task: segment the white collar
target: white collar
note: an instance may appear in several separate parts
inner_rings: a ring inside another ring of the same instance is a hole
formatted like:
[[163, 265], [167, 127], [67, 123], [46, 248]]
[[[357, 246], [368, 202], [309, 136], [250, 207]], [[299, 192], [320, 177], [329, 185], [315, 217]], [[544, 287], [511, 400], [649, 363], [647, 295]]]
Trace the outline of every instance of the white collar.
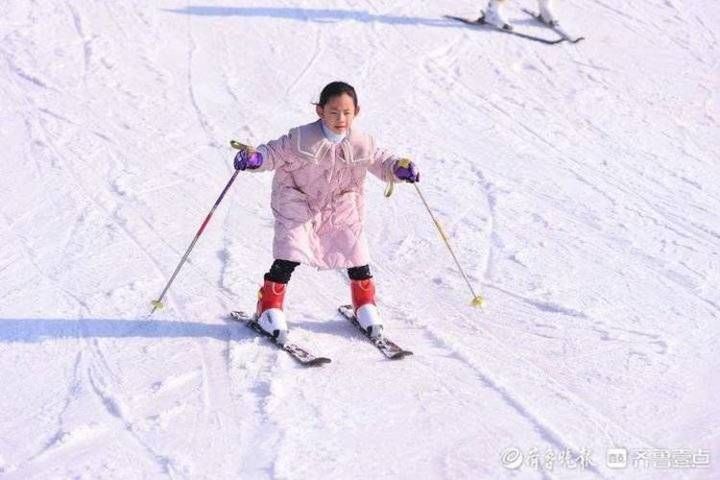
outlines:
[[347, 132], [343, 133], [336, 133], [331, 130], [325, 126], [324, 122], [321, 121], [321, 125], [322, 129], [324, 135], [327, 140], [334, 144], [338, 144], [342, 142], [347, 136]]

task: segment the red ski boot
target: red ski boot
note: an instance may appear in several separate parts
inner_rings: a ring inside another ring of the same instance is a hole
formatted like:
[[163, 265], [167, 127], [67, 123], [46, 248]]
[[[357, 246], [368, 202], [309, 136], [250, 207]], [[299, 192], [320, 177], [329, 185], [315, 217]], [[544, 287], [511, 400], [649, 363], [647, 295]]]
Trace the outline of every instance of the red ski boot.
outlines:
[[259, 289], [256, 316], [257, 322], [263, 330], [275, 338], [277, 343], [283, 345], [287, 341], [288, 329], [285, 315], [283, 311], [283, 303], [287, 285], [282, 283], [277, 283], [269, 280], [265, 280], [263, 286]]
[[351, 291], [353, 306], [359, 324], [368, 334], [372, 338], [376, 338], [382, 335], [383, 327], [379, 312], [375, 302], [375, 286], [372, 278], [364, 280], [351, 280]]

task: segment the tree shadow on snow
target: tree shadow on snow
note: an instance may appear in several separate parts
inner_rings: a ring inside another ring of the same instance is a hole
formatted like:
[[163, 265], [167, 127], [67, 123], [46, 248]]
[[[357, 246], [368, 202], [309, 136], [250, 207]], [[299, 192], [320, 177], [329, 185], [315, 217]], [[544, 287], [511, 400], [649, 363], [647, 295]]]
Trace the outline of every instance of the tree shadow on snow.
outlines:
[[236, 322], [225, 324], [210, 324], [195, 322], [152, 320], [92, 319], [0, 319], [0, 343], [34, 343], [49, 339], [76, 338], [211, 338], [223, 341], [236, 340], [249, 336], [250, 332], [245, 333], [246, 328]]
[[366, 23], [374, 22], [395, 25], [416, 25], [449, 28], [455, 28], [462, 27], [462, 24], [443, 18], [431, 18], [407, 16], [380, 15], [358, 10], [327, 9], [266, 7], [229, 7], [207, 6], [188, 6], [181, 8], [164, 10], [173, 13], [210, 17], [215, 16], [265, 17], [301, 21], [308, 21], [320, 23], [330, 23], [349, 20]]

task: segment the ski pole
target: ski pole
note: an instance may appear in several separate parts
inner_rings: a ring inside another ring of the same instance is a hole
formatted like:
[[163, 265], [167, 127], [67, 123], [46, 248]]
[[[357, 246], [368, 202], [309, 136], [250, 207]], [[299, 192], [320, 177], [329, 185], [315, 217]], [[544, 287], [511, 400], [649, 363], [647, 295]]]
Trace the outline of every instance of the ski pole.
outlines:
[[[191, 251], [200, 237], [216, 209], [235, 180], [240, 170], [236, 170], [228, 182], [198, 230], [194, 238], [187, 249], [165, 287], [157, 300], [153, 300], [151, 303], [153, 307], [150, 313], [151, 316], [157, 308], [163, 308], [162, 300], [182, 267], [186, 261]], [[230, 143], [233, 148], [238, 148], [239, 143], [238, 143], [233, 140]]]
[[421, 191], [417, 183], [413, 183], [426, 209], [430, 215], [433, 221], [452, 256], [460, 272], [471, 292], [473, 296], [473, 299], [471, 303], [472, 306], [482, 308], [485, 302], [483, 297], [476, 294], [467, 276], [461, 266], [456, 255], [450, 245], [449, 240], [442, 227], [430, 208]]

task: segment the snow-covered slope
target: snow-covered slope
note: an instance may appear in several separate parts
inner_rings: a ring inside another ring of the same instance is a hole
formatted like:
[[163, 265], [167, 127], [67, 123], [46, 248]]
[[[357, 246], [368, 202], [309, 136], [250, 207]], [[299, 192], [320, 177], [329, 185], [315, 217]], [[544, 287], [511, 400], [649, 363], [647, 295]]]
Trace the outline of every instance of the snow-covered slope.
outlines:
[[[155, 479], [716, 478], [720, 473], [720, 293], [720, 87], [719, 4], [678, 0], [564, 1], [557, 4], [564, 27], [588, 38], [577, 45], [547, 46], [442, 20], [442, 14], [477, 15], [480, 2], [370, 0], [229, 2], [56, 1], [6, 1], [0, 11], [0, 477], [4, 479]], [[358, 123], [388, 149], [415, 159], [422, 169], [422, 191], [441, 220], [472, 283], [488, 299], [485, 310], [469, 308], [470, 294], [413, 187], [403, 186], [388, 200], [376, 178], [368, 179], [369, 236], [383, 312], [391, 337], [416, 354], [400, 362], [386, 361], [334, 312], [350, 296], [344, 274], [299, 268], [290, 285], [287, 307], [295, 340], [334, 361], [321, 369], [305, 369], [246, 329], [225, 319], [230, 308], [252, 308], [258, 283], [271, 262], [270, 174], [239, 176], [170, 291], [166, 308], [149, 317], [150, 301], [158, 295], [207, 212], [232, 174], [230, 138], [260, 144], [314, 118], [312, 103], [327, 81], [343, 79], [357, 86], [362, 108]], [[520, 13], [532, 0], [517, 0], [507, 8], [519, 31], [553, 36]], [[611, 469], [605, 455], [615, 447], [630, 449], [629, 466]], [[524, 455], [522, 465], [503, 465], [501, 456], [515, 447]], [[590, 466], [564, 461], [589, 454]], [[533, 466], [534, 452], [545, 466]]]

